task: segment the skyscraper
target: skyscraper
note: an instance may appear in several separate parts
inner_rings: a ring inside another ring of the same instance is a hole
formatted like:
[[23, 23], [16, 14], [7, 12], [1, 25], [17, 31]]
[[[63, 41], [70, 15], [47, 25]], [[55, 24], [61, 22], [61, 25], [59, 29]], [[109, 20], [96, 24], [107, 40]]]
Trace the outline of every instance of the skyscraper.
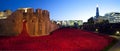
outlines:
[[99, 13], [99, 8], [97, 4], [96, 9], [96, 16], [94, 16], [94, 23], [99, 23], [103, 22], [104, 18], [103, 20], [103, 16], [100, 16]]
[[100, 17], [99, 16], [99, 9], [97, 4], [96, 11], [96, 18]]

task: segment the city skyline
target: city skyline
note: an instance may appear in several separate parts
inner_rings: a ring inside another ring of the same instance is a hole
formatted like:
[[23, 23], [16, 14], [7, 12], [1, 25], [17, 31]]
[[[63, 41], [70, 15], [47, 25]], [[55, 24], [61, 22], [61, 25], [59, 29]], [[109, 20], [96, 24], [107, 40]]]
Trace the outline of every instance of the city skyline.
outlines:
[[2, 11], [8, 9], [12, 10], [13, 11], [17, 10], [19, 8], [23, 8], [28, 7], [36, 9], [39, 8], [48, 10], [50, 13], [50, 19], [53, 20], [51, 19], [56, 20], [83, 20], [84, 22], [88, 21], [86, 20], [93, 16], [95, 16], [96, 12], [96, 6], [98, 3], [99, 7], [99, 13], [102, 17], [105, 13], [112, 12], [120, 12], [119, 2], [120, 2], [119, 0], [38, 0], [40, 1], [36, 0], [16, 0], [12, 1], [8, 0], [7, 1], [5, 0], [1, 0], [0, 4], [1, 2], [0, 8], [1, 6], [0, 11]]

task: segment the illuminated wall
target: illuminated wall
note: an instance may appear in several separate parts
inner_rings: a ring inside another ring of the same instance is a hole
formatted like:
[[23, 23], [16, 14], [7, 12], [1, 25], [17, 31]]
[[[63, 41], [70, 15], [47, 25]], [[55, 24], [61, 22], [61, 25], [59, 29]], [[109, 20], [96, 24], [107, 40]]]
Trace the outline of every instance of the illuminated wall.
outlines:
[[35, 13], [33, 8], [28, 8], [26, 9], [19, 9], [12, 13], [8, 18], [4, 20], [0, 20], [0, 28], [1, 26], [0, 35], [2, 35], [15, 36], [20, 34], [22, 30], [23, 26], [23, 20], [27, 21], [26, 22], [26, 29], [28, 30], [26, 30], [30, 36], [38, 36], [49, 35], [50, 33], [51, 32], [57, 29], [58, 28], [57, 24], [54, 24], [54, 23], [50, 21], [49, 14], [50, 13], [46, 10], [36, 9], [36, 11]]

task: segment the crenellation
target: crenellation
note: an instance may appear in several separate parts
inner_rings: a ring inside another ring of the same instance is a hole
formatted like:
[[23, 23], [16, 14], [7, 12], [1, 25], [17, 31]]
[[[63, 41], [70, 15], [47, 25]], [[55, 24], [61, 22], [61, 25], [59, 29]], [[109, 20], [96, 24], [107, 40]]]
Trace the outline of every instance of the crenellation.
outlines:
[[32, 8], [28, 8], [27, 11], [27, 13], [34, 13], [34, 9]]
[[24, 13], [25, 13], [25, 10], [23, 9], [19, 9], [15, 11], [19, 12]]
[[42, 9], [38, 9], [40, 8], [36, 9], [36, 13], [40, 14], [41, 12], [42, 14]]

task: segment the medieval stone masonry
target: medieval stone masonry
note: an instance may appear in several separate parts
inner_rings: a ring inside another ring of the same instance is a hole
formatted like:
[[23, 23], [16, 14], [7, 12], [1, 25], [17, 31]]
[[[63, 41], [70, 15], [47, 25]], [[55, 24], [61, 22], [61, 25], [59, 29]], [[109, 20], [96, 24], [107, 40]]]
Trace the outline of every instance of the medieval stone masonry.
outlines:
[[18, 36], [21, 32], [23, 28], [23, 20], [27, 21], [26, 22], [26, 30], [30, 36], [39, 36], [48, 35], [53, 31], [59, 28], [59, 26], [54, 22], [50, 21], [49, 14], [50, 13], [46, 10], [36, 9], [35, 13], [33, 8], [25, 8], [27, 9], [22, 8], [20, 9], [19, 9], [14, 12], [9, 16], [8, 15], [7, 19], [0, 19], [0, 35], [3, 36]]

